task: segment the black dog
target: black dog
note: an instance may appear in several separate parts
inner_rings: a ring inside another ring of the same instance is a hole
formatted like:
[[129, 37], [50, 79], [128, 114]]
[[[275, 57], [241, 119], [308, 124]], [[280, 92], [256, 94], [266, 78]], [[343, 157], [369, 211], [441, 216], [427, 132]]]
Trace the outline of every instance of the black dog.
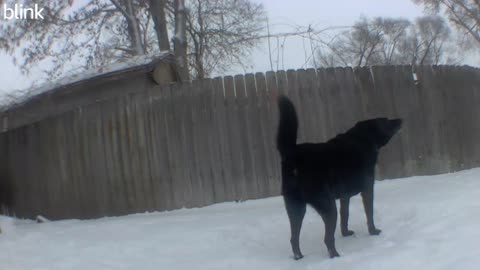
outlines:
[[277, 137], [277, 147], [281, 157], [282, 183], [282, 192], [291, 228], [291, 243], [295, 260], [303, 258], [299, 245], [299, 237], [307, 203], [311, 205], [321, 216], [325, 224], [325, 236], [324, 240], [331, 258], [340, 255], [336, 252], [334, 235], [337, 219], [336, 199], [340, 199], [341, 232], [343, 236], [348, 236], [354, 233], [348, 229], [348, 211], [350, 197], [361, 193], [367, 219], [368, 230], [371, 235], [378, 235], [381, 231], [375, 227], [373, 218], [374, 180], [374, 171], [379, 149], [388, 143], [391, 138], [400, 128], [402, 123], [401, 119], [390, 120], [386, 118], [379, 118], [362, 121], [346, 132], [335, 137], [324, 143], [310, 143], [296, 144], [298, 125], [297, 115], [293, 103], [286, 97], [282, 95], [279, 99], [280, 118]]

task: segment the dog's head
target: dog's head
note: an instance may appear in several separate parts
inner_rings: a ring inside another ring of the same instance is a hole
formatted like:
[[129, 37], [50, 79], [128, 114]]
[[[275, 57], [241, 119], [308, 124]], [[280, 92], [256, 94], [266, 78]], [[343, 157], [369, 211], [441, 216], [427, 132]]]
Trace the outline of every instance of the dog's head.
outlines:
[[390, 140], [400, 129], [402, 125], [402, 119], [375, 118], [358, 122], [353, 129], [357, 135], [362, 137], [367, 138], [375, 144], [378, 149], [386, 145]]

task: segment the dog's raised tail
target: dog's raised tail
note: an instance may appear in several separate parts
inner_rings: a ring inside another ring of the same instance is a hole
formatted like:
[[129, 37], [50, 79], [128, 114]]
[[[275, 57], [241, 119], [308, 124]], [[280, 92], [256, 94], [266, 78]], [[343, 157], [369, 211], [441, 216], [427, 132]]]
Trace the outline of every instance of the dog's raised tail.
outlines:
[[282, 158], [286, 157], [291, 150], [295, 148], [297, 137], [298, 125], [298, 121], [297, 116], [294, 105], [288, 97], [281, 95], [278, 100], [279, 110], [279, 123], [277, 137], [277, 148]]

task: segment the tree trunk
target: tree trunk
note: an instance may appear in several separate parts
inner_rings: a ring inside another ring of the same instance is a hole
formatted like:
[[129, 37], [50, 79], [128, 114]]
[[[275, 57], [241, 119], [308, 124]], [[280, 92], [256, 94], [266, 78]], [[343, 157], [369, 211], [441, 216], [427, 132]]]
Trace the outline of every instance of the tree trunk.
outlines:
[[133, 5], [132, 0], [125, 0], [126, 12], [128, 15], [126, 17], [128, 24], [128, 30], [131, 40], [132, 44], [132, 48], [136, 55], [141, 55], [145, 54], [145, 51], [143, 46], [141, 34], [139, 25], [137, 17], [135, 15], [135, 11]]
[[187, 58], [187, 51], [186, 28], [186, 11], [185, 7], [184, 0], [174, 0], [175, 24], [174, 49], [175, 60], [177, 65], [178, 72], [182, 81], [185, 81], [189, 79], [188, 65]]
[[157, 36], [160, 51], [170, 51], [170, 42], [168, 36], [166, 19], [165, 10], [165, 0], [150, 0], [150, 10], [153, 20]]

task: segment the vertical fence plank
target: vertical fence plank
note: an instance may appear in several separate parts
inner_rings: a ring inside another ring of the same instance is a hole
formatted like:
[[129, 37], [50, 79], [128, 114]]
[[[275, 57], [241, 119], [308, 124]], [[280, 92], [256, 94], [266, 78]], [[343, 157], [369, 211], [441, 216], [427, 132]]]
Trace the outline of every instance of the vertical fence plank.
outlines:
[[306, 90], [304, 96], [308, 99], [310, 110], [311, 117], [310, 123], [313, 127], [312, 133], [311, 135], [312, 141], [318, 142], [322, 142], [326, 141], [325, 130], [328, 124], [325, 120], [326, 118], [325, 112], [326, 107], [326, 103], [323, 97], [320, 89], [319, 80], [316, 69], [311, 68], [306, 70]]
[[266, 100], [268, 112], [267, 123], [266, 127], [268, 131], [268, 135], [267, 139], [268, 143], [267, 147], [274, 162], [272, 167], [273, 175], [272, 182], [270, 182], [270, 186], [272, 194], [280, 195], [281, 171], [280, 166], [281, 166], [279, 154], [276, 147], [276, 139], [278, 124], [278, 109], [277, 98], [279, 94], [287, 95], [288, 91], [288, 86], [287, 73], [283, 71], [279, 71], [276, 75], [272, 72], [266, 72], [267, 94]]
[[128, 196], [124, 182], [124, 181], [120, 151], [120, 125], [119, 112], [117, 108], [118, 104], [117, 99], [104, 104], [105, 112], [107, 112], [103, 115], [106, 126], [106, 134], [104, 140], [106, 142], [105, 147], [107, 162], [107, 166], [109, 173], [109, 195], [111, 203], [113, 206], [114, 210], [111, 214], [120, 215], [128, 212]]
[[204, 107], [206, 119], [205, 131], [209, 153], [210, 173], [212, 177], [211, 181], [213, 182], [213, 202], [224, 202], [226, 199], [225, 183], [222, 174], [222, 161], [220, 157], [221, 151], [221, 145], [219, 136], [220, 136], [216, 114], [217, 114], [217, 104], [215, 101], [217, 95], [216, 91], [220, 90], [223, 95], [223, 88], [218, 88], [214, 79], [207, 79], [205, 83], [203, 91], [205, 96], [205, 107]]
[[225, 91], [223, 78], [218, 77], [213, 80], [213, 86], [214, 96], [213, 94], [215, 112], [213, 117], [216, 124], [216, 133], [219, 138], [215, 138], [219, 144], [220, 166], [224, 189], [224, 197], [225, 201], [235, 200], [235, 186], [233, 183], [234, 179], [232, 173], [234, 165], [232, 162], [232, 154], [230, 151], [228, 136], [227, 112]]
[[182, 118], [178, 124], [178, 125], [182, 125], [183, 131], [183, 140], [182, 147], [185, 156], [184, 161], [185, 170], [188, 177], [188, 198], [186, 205], [190, 207], [193, 205], [199, 205], [203, 203], [203, 194], [198, 194], [203, 192], [201, 172], [201, 165], [198, 159], [198, 141], [199, 139], [198, 128], [200, 124], [198, 120], [199, 108], [200, 107], [198, 97], [198, 89], [189, 83], [185, 83], [182, 88], [182, 94], [184, 101], [182, 105], [178, 104], [182, 107]]
[[156, 185], [155, 196], [157, 199], [156, 210], [167, 210], [175, 208], [173, 189], [173, 175], [171, 168], [169, 154], [171, 150], [171, 146], [169, 145], [168, 136], [167, 105], [169, 101], [167, 93], [168, 89], [164, 88], [155, 91], [150, 94], [150, 99], [149, 101], [151, 105], [150, 112], [151, 116], [149, 120], [149, 126], [152, 131], [150, 145], [152, 148], [151, 152], [152, 158], [152, 169], [153, 181]]
[[[33, 187], [36, 179], [30, 177], [35, 173], [32, 162], [38, 162], [38, 160], [33, 159], [37, 152], [33, 152], [33, 142], [36, 140], [34, 132], [36, 131], [36, 125], [31, 125], [23, 129], [12, 130], [2, 134], [6, 138], [7, 146], [8, 160], [6, 166], [6, 174], [2, 175], [3, 177], [8, 178], [7, 183], [12, 183], [14, 206], [13, 210], [16, 215], [27, 217], [32, 217], [35, 213], [35, 207], [37, 207], [33, 191]], [[24, 156], [25, 152], [22, 152], [22, 148], [21, 145], [25, 145], [25, 151], [29, 151], [30, 155]], [[28, 141], [22, 137], [22, 132], [26, 132], [28, 136]], [[18, 168], [18, 166], [26, 166], [28, 170]]]
[[[74, 206], [73, 202], [70, 197], [70, 180], [68, 176], [68, 167], [67, 163], [68, 149], [68, 145], [66, 145], [66, 133], [64, 125], [66, 119], [68, 114], [64, 114], [56, 120], [55, 124], [56, 142], [57, 146], [56, 152], [58, 160], [57, 161], [57, 168], [55, 168], [58, 172], [58, 182], [56, 183], [59, 187], [59, 192], [57, 201], [55, 202], [54, 211], [56, 211], [56, 216], [60, 219], [68, 218], [71, 214], [71, 210]], [[63, 204], [63, 208], [59, 210], [57, 204]], [[105, 183], [100, 183], [98, 184], [102, 185]]]
[[425, 120], [424, 125], [424, 132], [429, 139], [430, 143], [426, 147], [426, 158], [428, 157], [427, 163], [428, 173], [432, 174], [436, 172], [440, 173], [449, 171], [449, 164], [445, 161], [444, 146], [445, 144], [443, 138], [444, 138], [443, 127], [444, 126], [442, 96], [435, 81], [435, 78], [433, 72], [432, 67], [428, 66], [422, 66], [416, 68], [420, 84], [421, 104]]
[[397, 66], [395, 69], [396, 76], [395, 85], [392, 98], [395, 104], [396, 114], [403, 119], [403, 124], [401, 132], [397, 135], [402, 143], [403, 155], [403, 166], [404, 175], [412, 175], [414, 171], [422, 174], [426, 174], [425, 153], [425, 146], [427, 142], [423, 132], [423, 124], [425, 120], [419, 100], [420, 91], [414, 83], [412, 70], [412, 66]]
[[182, 149], [182, 145], [183, 135], [181, 129], [181, 123], [179, 126], [179, 121], [181, 121], [178, 108], [175, 101], [179, 98], [181, 85], [177, 85], [165, 89], [166, 97], [166, 110], [168, 139], [169, 151], [169, 157], [172, 175], [172, 189], [174, 200], [174, 204], [176, 208], [186, 207], [184, 206], [191, 201], [191, 197], [184, 197], [185, 190], [184, 187], [189, 184], [185, 179], [186, 179], [184, 167], [184, 155]]
[[135, 94], [132, 93], [126, 96], [127, 99], [125, 103], [126, 117], [125, 116], [126, 124], [126, 143], [128, 156], [127, 159], [130, 165], [129, 169], [131, 178], [127, 179], [131, 184], [132, 191], [134, 194], [133, 208], [135, 212], [145, 211], [147, 207], [146, 199], [147, 197], [144, 190], [143, 183], [142, 169], [140, 160], [138, 131], [137, 133], [138, 126], [137, 125], [140, 120], [136, 110], [136, 99]]
[[274, 172], [276, 159], [275, 158], [274, 151], [272, 151], [272, 145], [271, 141], [274, 140], [274, 133], [270, 122], [270, 110], [269, 106], [266, 79], [263, 73], [256, 73], [255, 77], [257, 93], [257, 109], [254, 117], [258, 118], [258, 125], [259, 147], [261, 147], [261, 155], [258, 157], [260, 162], [259, 168], [263, 168], [260, 179], [259, 180], [261, 185], [263, 185], [263, 196], [273, 196], [275, 194], [275, 185]]
[[160, 167], [165, 166], [165, 162], [160, 162], [158, 157], [157, 148], [160, 139], [155, 128], [151, 127], [153, 122], [157, 123], [158, 121], [154, 113], [154, 100], [157, 101], [161, 98], [159, 94], [160, 89], [156, 88], [144, 93], [143, 100], [143, 115], [144, 141], [145, 151], [146, 173], [149, 190], [148, 194], [151, 196], [150, 201], [151, 205], [149, 210], [152, 211], [156, 210], [159, 211], [167, 209], [166, 206], [167, 202], [166, 195], [162, 194], [163, 189], [161, 188], [163, 180], [161, 176], [162, 168]]
[[462, 92], [464, 87], [457, 87], [465, 82], [459, 78], [457, 70], [455, 67], [445, 66], [437, 66], [439, 77], [436, 79], [442, 82], [441, 86], [445, 103], [445, 118], [448, 158], [451, 162], [451, 171], [456, 171], [461, 169], [464, 167], [463, 154], [465, 139], [468, 135], [462, 134], [462, 127], [466, 124], [466, 120], [463, 115], [464, 109], [459, 109], [465, 107], [465, 100]]
[[188, 207], [196, 206], [202, 203], [202, 197], [196, 192], [202, 192], [201, 179], [198, 174], [198, 165], [195, 161], [195, 151], [193, 141], [199, 135], [190, 131], [199, 124], [192, 118], [195, 114], [195, 110], [200, 106], [196, 103], [192, 103], [192, 99], [197, 101], [197, 97], [193, 95], [194, 91], [190, 83], [184, 83], [172, 89], [172, 107], [174, 114], [174, 122], [170, 125], [176, 133], [175, 138], [177, 142], [177, 159], [175, 163], [179, 171], [179, 178], [173, 183], [178, 194], [182, 194], [183, 206]]
[[246, 198], [246, 188], [244, 178], [244, 169], [243, 160], [241, 152], [241, 142], [240, 144], [241, 131], [239, 123], [238, 111], [236, 99], [235, 94], [235, 86], [233, 77], [229, 76], [224, 78], [226, 101], [227, 114], [228, 136], [231, 156], [232, 158], [232, 180], [234, 184], [235, 188], [235, 200], [241, 200]]
[[104, 104], [103, 103], [95, 103], [86, 108], [91, 112], [83, 115], [89, 119], [87, 119], [88, 123], [87, 127], [89, 136], [89, 143], [88, 143], [90, 151], [89, 161], [92, 169], [92, 182], [91, 184], [95, 190], [96, 194], [96, 201], [98, 205], [97, 216], [104, 216], [108, 214], [109, 202], [108, 186], [107, 185], [108, 181], [106, 159], [105, 153], [102, 146], [106, 143], [103, 141], [102, 130], [102, 121], [101, 116], [102, 114], [101, 109]]
[[302, 123], [301, 128], [304, 135], [303, 139], [304, 141], [313, 142], [317, 139], [313, 136], [316, 132], [317, 128], [317, 123], [316, 123], [319, 119], [317, 115], [315, 115], [313, 107], [312, 100], [310, 97], [310, 89], [312, 84], [308, 77], [306, 70], [301, 69], [296, 72], [297, 74], [297, 79], [298, 103], [302, 109], [302, 113], [300, 122]]
[[[470, 68], [470, 76], [469, 76], [471, 84], [473, 94], [472, 101], [473, 104], [480, 104], [480, 69]], [[473, 108], [472, 119], [473, 126], [471, 132], [472, 130], [472, 137], [476, 139], [480, 137], [480, 121], [478, 121], [477, 116], [480, 115], [480, 106], [475, 105]], [[470, 158], [472, 158], [472, 162], [473, 162], [472, 166], [479, 166], [480, 162], [480, 143], [475, 141], [474, 145], [472, 147], [471, 145], [474, 156]]]
[[238, 109], [238, 117], [241, 134], [240, 139], [241, 149], [241, 153], [243, 161], [243, 170], [243, 179], [246, 188], [244, 197], [242, 198], [247, 199], [254, 198], [257, 193], [257, 188], [255, 184], [254, 163], [252, 151], [253, 151], [251, 143], [250, 126], [250, 119], [248, 118], [249, 112], [248, 99], [246, 93], [245, 83], [243, 75], [235, 75], [235, 90]]
[[132, 163], [130, 155], [129, 146], [132, 140], [128, 124], [129, 123], [128, 119], [130, 116], [130, 110], [127, 106], [128, 98], [122, 97], [118, 102], [118, 116], [119, 131], [118, 143], [120, 158], [120, 169], [122, 173], [122, 177], [123, 187], [125, 191], [127, 202], [127, 211], [131, 212], [135, 211], [136, 207], [137, 195], [136, 190], [135, 179], [133, 175]]
[[196, 94], [196, 99], [198, 103], [197, 110], [195, 114], [197, 118], [197, 132], [195, 136], [197, 140], [196, 146], [198, 150], [197, 155], [197, 159], [199, 166], [200, 177], [204, 198], [201, 206], [210, 204], [214, 202], [214, 184], [211, 164], [209, 159], [211, 150], [209, 146], [209, 142], [208, 119], [207, 112], [210, 108], [207, 109], [207, 98], [208, 100], [207, 92], [209, 91], [210, 79], [204, 79], [199, 82], [198, 87], [194, 90]]
[[[378, 117], [382, 117], [393, 118], [398, 116], [396, 112], [397, 111], [393, 96], [393, 92], [395, 91], [395, 82], [397, 74], [394, 66], [374, 66], [372, 68], [373, 78], [375, 82], [374, 95], [372, 98], [375, 102], [377, 109]], [[378, 164], [379, 169], [378, 172], [378, 179], [384, 179], [387, 177], [399, 177], [403, 174], [402, 170], [403, 166], [402, 162], [403, 158], [403, 149], [401, 143], [400, 136], [394, 136], [390, 142], [381, 149]]]
[[316, 102], [319, 114], [321, 117], [320, 129], [321, 136], [319, 139], [322, 141], [326, 141], [332, 138], [335, 134], [333, 129], [333, 125], [331, 121], [331, 108], [329, 90], [329, 86], [328, 79], [326, 69], [317, 69], [316, 74], [316, 78], [317, 80], [316, 85], [317, 89], [315, 90], [316, 94]]
[[[107, 209], [105, 215], [117, 215], [119, 212], [119, 206], [117, 202], [119, 196], [119, 192], [118, 188], [115, 184], [117, 170], [114, 169], [114, 164], [112, 154], [112, 134], [113, 130], [112, 115], [112, 101], [106, 101], [101, 104], [100, 113], [98, 116], [99, 126], [97, 126], [100, 137], [101, 144], [98, 151], [103, 152], [104, 161], [103, 165], [105, 170], [104, 180], [104, 190], [105, 202]], [[67, 172], [71, 169], [67, 168]]]
[[252, 159], [254, 183], [256, 190], [255, 198], [261, 198], [267, 196], [268, 192], [268, 175], [266, 166], [266, 155], [261, 124], [260, 100], [257, 87], [257, 83], [253, 74], [247, 74], [245, 77], [248, 105], [247, 119]]
[[335, 68], [326, 68], [323, 74], [323, 78], [325, 85], [325, 90], [328, 97], [328, 102], [327, 106], [328, 110], [330, 135], [329, 137], [334, 137], [335, 135], [345, 131], [350, 127], [347, 119], [350, 112], [347, 109], [346, 111], [343, 103], [342, 105], [342, 92], [340, 88], [339, 83], [336, 79]]
[[297, 142], [306, 142], [306, 137], [308, 126], [305, 121], [306, 121], [306, 113], [304, 112], [305, 108], [301, 102], [298, 75], [299, 73], [303, 73], [305, 71], [302, 69], [296, 71], [294, 70], [289, 70], [287, 71], [288, 95], [294, 105], [295, 105], [298, 117], [299, 127], [298, 133], [298, 137]]
[[138, 183], [141, 191], [143, 207], [140, 211], [153, 211], [155, 208], [154, 195], [153, 190], [154, 192], [153, 184], [151, 180], [149, 155], [147, 148], [151, 147], [147, 144], [148, 138], [147, 118], [148, 116], [146, 105], [148, 104], [148, 97], [142, 92], [131, 95], [133, 122], [132, 124], [133, 128], [132, 133], [134, 133], [135, 140], [134, 149], [131, 150], [136, 153], [135, 154], [138, 164], [137, 173], [138, 171]]

